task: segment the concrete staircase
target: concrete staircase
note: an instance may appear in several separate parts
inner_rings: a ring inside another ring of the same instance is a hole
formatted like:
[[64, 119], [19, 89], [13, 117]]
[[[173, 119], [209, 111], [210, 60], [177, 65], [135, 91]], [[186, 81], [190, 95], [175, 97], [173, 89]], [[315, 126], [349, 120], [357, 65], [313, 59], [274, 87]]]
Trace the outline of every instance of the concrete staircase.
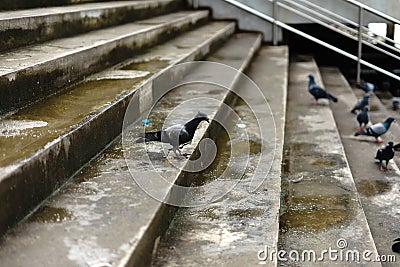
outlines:
[[[396, 191], [399, 187], [398, 160], [393, 165], [395, 171], [382, 174], [372, 162], [378, 146], [350, 138], [354, 117], [349, 111], [358, 89], [353, 90], [336, 68], [319, 68], [311, 56], [289, 57], [288, 46], [271, 47], [262, 43], [263, 34], [253, 32], [236, 32], [236, 22], [210, 20], [208, 10], [188, 10], [184, 1], [173, 0], [129, 1], [75, 1], [65, 0], [52, 7], [45, 1], [22, 1], [0, 7], [17, 10], [0, 12], [0, 202], [0, 261], [2, 266], [242, 266], [262, 264], [269, 266], [292, 266], [298, 263], [277, 258], [277, 251], [339, 249], [370, 251], [372, 256], [393, 254], [390, 250], [391, 240], [399, 236]], [[208, 114], [214, 122], [200, 124], [193, 141], [182, 150], [192, 156], [187, 160], [173, 159], [172, 154], [165, 158], [159, 144], [144, 146], [134, 142], [143, 128], [141, 121], [151, 107], [149, 131], [162, 127], [170, 114], [176, 114], [169, 123], [181, 123], [191, 118], [200, 110]], [[306, 89], [308, 73], [316, 74], [318, 82], [339, 98], [338, 104], [314, 106]], [[187, 170], [205, 163], [202, 154], [210, 139], [216, 143], [218, 150], [215, 162], [198, 173]], [[177, 187], [208, 185], [212, 193], [225, 192], [227, 183], [235, 185], [221, 197], [209, 200], [206, 189], [195, 189], [184, 195]], [[373, 119], [379, 121], [390, 113], [377, 97], [373, 97]], [[323, 263], [358, 267], [357, 261], [329, 261]], [[234, 171], [222, 179], [214, 179], [230, 164]], [[258, 85], [259, 91], [254, 91], [254, 83], [237, 74], [232, 68], [247, 74]], [[398, 125], [393, 125], [387, 136], [394, 139], [400, 132]], [[380, 262], [361, 261], [364, 266], [380, 266]], [[338, 248], [338, 239], [347, 241], [347, 247]], [[250, 138], [249, 148], [243, 145], [249, 141], [243, 134], [243, 127]], [[306, 266], [320, 266], [322, 262], [312, 261]], [[205, 62], [200, 64], [179, 64], [192, 61]], [[170, 203], [178, 203], [189, 208], [179, 208]], [[156, 181], [154, 177], [162, 177], [167, 183]], [[250, 101], [246, 104], [237, 94]], [[389, 262], [381, 266], [396, 266]], [[261, 121], [255, 114], [263, 114]]]

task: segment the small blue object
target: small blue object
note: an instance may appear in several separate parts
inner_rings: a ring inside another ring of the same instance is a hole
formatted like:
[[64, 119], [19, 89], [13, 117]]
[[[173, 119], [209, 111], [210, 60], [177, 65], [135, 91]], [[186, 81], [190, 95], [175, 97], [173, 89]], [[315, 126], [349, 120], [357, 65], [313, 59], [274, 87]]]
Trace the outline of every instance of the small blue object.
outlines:
[[150, 120], [148, 119], [143, 119], [142, 122], [143, 125], [148, 125], [150, 122]]

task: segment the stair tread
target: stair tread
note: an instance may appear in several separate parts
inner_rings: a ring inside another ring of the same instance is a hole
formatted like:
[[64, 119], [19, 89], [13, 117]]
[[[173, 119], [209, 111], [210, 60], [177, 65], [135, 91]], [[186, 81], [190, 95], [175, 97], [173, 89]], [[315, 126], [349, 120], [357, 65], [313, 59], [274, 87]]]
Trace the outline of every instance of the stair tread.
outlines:
[[[361, 254], [365, 250], [373, 251], [373, 255], [377, 255], [376, 249], [347, 160], [337, 129], [332, 112], [326, 101], [318, 106], [313, 106], [311, 96], [307, 90], [308, 81], [307, 74], [314, 74], [317, 83], [323, 87], [318, 68], [313, 58], [298, 57], [290, 65], [290, 77], [288, 97], [287, 124], [285, 140], [285, 146], [287, 157], [283, 180], [284, 196], [285, 201], [282, 205], [280, 245], [286, 251], [295, 250], [300, 251], [312, 249], [318, 253], [324, 249], [339, 249], [338, 240], [343, 238], [348, 245], [345, 249], [357, 248]], [[335, 102], [331, 109], [337, 109]], [[372, 266], [381, 264], [370, 262]]]
[[[332, 110], [335, 117], [354, 180], [362, 201], [363, 207], [378, 251], [380, 255], [392, 255], [391, 247], [392, 241], [400, 235], [398, 224], [400, 218], [398, 213], [394, 212], [400, 203], [398, 200], [398, 189], [400, 186], [400, 173], [398, 169], [399, 163], [397, 155], [390, 165], [396, 170], [383, 173], [379, 171], [375, 159], [376, 151], [390, 140], [394, 140], [395, 144], [400, 133], [400, 127], [397, 123], [392, 124], [389, 130], [382, 138], [386, 142], [381, 145], [375, 144], [375, 138], [371, 137], [362, 138], [354, 137], [355, 127], [358, 127], [355, 115], [350, 113], [356, 102], [365, 93], [361, 90], [352, 88], [341, 73], [339, 69], [325, 67], [320, 69], [324, 82], [328, 90], [334, 94], [339, 95], [339, 100], [338, 107]], [[370, 115], [373, 124], [384, 120], [393, 112], [384, 107], [376, 96], [372, 95], [370, 99]]]
[[[249, 141], [256, 142], [260, 132], [259, 127], [265, 127], [261, 138], [268, 144], [263, 147], [261, 152], [267, 154], [269, 150], [275, 151], [272, 165], [261, 166], [255, 167], [252, 163], [259, 160], [259, 154], [249, 155], [249, 164], [242, 168], [255, 171], [251, 168], [271, 168], [266, 179], [255, 192], [248, 192], [248, 184], [244, 178], [221, 200], [204, 206], [186, 209], [176, 216], [165, 240], [161, 240], [159, 252], [152, 266], [178, 266], [182, 265], [191, 266], [246, 266], [258, 264], [257, 252], [266, 246], [277, 251], [279, 226], [280, 193], [284, 127], [285, 121], [288, 56], [288, 50], [287, 46], [275, 47], [263, 46], [253, 60], [251, 67], [245, 72], [257, 85], [260, 91], [268, 101], [274, 118], [276, 129], [272, 127], [273, 123], [268, 115], [262, 117], [263, 122], [258, 122], [252, 112], [259, 112], [269, 108], [250, 84], [240, 84], [239, 95], [245, 98], [247, 104], [253, 109], [251, 111], [241, 105], [233, 108], [240, 116], [249, 136]], [[276, 258], [267, 264], [272, 267], [277, 264]], [[235, 136], [230, 137], [232, 143], [238, 142]], [[244, 163], [246, 155], [243, 155], [239, 160]], [[235, 149], [233, 144], [231, 150]]]
[[[92, 11], [99, 11], [98, 16], [102, 15], [101, 14], [101, 10], [104, 10], [112, 8], [125, 7], [133, 6], [138, 7], [150, 6], [153, 4], [163, 2], [170, 2], [175, 0], [148, 0], [144, 1], [119, 1], [105, 2], [89, 3], [73, 5], [69, 6], [49, 7], [36, 8], [32, 9], [27, 9], [11, 11], [0, 11], [0, 29], [2, 30], [7, 28], [11, 28], [12, 24], [5, 25], [1, 24], [10, 20], [15, 20], [25, 18], [45, 17], [55, 15], [67, 15], [71, 13], [83, 12]], [[31, 24], [23, 24], [19, 25], [20, 28], [25, 27], [29, 28], [35, 25], [31, 20]], [[14, 26], [16, 28], [19, 26]]]
[[[126, 162], [122, 151], [128, 148], [121, 146], [121, 140], [117, 140], [113, 145], [75, 176], [73, 181], [65, 186], [53, 197], [46, 202], [41, 210], [34, 214], [25, 222], [17, 226], [5, 237], [0, 250], [1, 262], [10, 266], [29, 264], [31, 266], [51, 266], [55, 264], [79, 265], [107, 263], [120, 266], [140, 260], [142, 264], [147, 258], [142, 254], [130, 259], [137, 249], [147, 245], [142, 243], [151, 243], [150, 250], [144, 253], [151, 253], [152, 243], [157, 236], [154, 232], [165, 226], [169, 220], [164, 218], [172, 213], [163, 209], [172, 208], [155, 200], [149, 196], [133, 181], [127, 165], [136, 158], [128, 158]], [[258, 34], [241, 34], [231, 39], [221, 49], [233, 42], [246, 40], [247, 48], [240, 51], [234, 51], [236, 65], [243, 69], [243, 64], [248, 64], [249, 55], [255, 51], [254, 46], [260, 44], [261, 38]], [[174, 99], [166, 99], [166, 106], [162, 106], [155, 114], [161, 116], [166, 112], [171, 112], [175, 106], [180, 103], [183, 96], [190, 96], [193, 90], [208, 90], [210, 85], [196, 85], [184, 85], [192, 90], [179, 90], [174, 103]], [[173, 166], [167, 167], [165, 162], [157, 158], [154, 164], [168, 168], [165, 175], [176, 180], [180, 171]], [[207, 128], [207, 124], [202, 124], [196, 133], [196, 137], [187, 149], [189, 152], [194, 149]], [[219, 106], [214, 104], [200, 107], [195, 105], [194, 109], [202, 108], [212, 118]], [[220, 88], [209, 95], [216, 99], [223, 100], [227, 92]], [[134, 146], [133, 153], [144, 153], [137, 148], [142, 144], [134, 144], [134, 139], [128, 139], [129, 143]], [[24, 251], [16, 259], [9, 256]], [[153, 144], [155, 149], [160, 150], [160, 145]], [[143, 171], [142, 175], [149, 175], [148, 171]], [[167, 193], [169, 189], [159, 188]], [[213, 55], [219, 55], [217, 50]], [[49, 253], [54, 257], [48, 258]], [[224, 63], [223, 58], [219, 62]]]
[[54, 40], [41, 44], [19, 49], [11, 52], [0, 54], [2, 61], [2, 65], [0, 69], [0, 75], [9, 75], [27, 68], [36, 66], [69, 55], [110, 43], [114, 42], [127, 36], [132, 35], [155, 28], [174, 20], [178, 20], [190, 16], [194, 16], [203, 15], [208, 12], [202, 11], [182, 11], [170, 14], [130, 23], [105, 29], [94, 31], [76, 36]]

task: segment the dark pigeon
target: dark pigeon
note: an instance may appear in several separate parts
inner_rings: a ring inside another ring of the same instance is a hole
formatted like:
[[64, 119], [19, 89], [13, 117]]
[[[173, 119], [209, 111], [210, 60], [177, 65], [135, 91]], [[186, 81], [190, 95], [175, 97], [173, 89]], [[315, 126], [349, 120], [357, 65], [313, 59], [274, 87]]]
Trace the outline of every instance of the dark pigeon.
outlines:
[[369, 122], [370, 120], [370, 115], [368, 114], [369, 108], [368, 106], [365, 106], [362, 111], [361, 111], [357, 114], [356, 118], [359, 124], [360, 129], [365, 128]]
[[362, 99], [359, 99], [354, 107], [351, 111], [351, 113], [356, 113], [354, 112], [359, 111], [363, 110], [364, 107], [369, 105], [369, 100], [370, 96], [369, 93], [366, 93]]
[[311, 74], [309, 75], [308, 76], [309, 80], [308, 89], [309, 93], [314, 97], [316, 105], [317, 103], [318, 105], [318, 100], [322, 98], [323, 99], [327, 99], [334, 102], [338, 102], [338, 99], [330, 94], [324, 89], [316, 84], [314, 76]]
[[361, 83], [357, 84], [357, 87], [361, 89], [365, 92], [367, 93], [371, 92], [375, 90], [377, 90], [377, 89], [376, 85], [375, 85], [371, 83], [362, 81]]
[[155, 141], [172, 144], [172, 149], [176, 156], [183, 156], [180, 149], [186, 144], [190, 142], [193, 138], [196, 130], [199, 124], [203, 121], [209, 122], [209, 118], [205, 113], [199, 112], [194, 118], [187, 122], [183, 125], [181, 124], [173, 125], [165, 129], [159, 131], [142, 133], [136, 141], [136, 143], [148, 142]]
[[[391, 159], [393, 159], [395, 152], [393, 146], [393, 142], [391, 141], [389, 141], [386, 147], [385, 147], [378, 149], [375, 159], [379, 160], [379, 165], [380, 171], [385, 171], [389, 170], [388, 164]], [[384, 161], [386, 161], [386, 163], [385, 168], [382, 163]]]
[[392, 251], [395, 252], [400, 253], [400, 238], [398, 238], [393, 241], [395, 242], [392, 246]]
[[391, 117], [389, 117], [382, 123], [377, 123], [364, 129], [362, 129], [354, 134], [356, 136], [360, 135], [373, 136], [376, 138], [376, 142], [378, 143], [382, 143], [382, 140], [380, 140], [380, 136], [386, 133], [390, 127], [391, 123], [396, 120], [395, 119]]
[[397, 110], [399, 109], [400, 103], [400, 97], [393, 97], [392, 100], [392, 110], [396, 111]]

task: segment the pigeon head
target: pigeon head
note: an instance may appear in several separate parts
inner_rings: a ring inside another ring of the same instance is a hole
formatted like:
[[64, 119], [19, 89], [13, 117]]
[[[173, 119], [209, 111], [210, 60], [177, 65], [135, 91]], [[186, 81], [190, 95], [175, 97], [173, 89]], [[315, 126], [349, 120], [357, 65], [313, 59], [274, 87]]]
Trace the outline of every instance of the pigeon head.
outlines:
[[204, 113], [199, 111], [195, 117], [196, 118], [207, 121], [208, 122], [210, 122], [208, 117], [207, 114]]
[[393, 141], [389, 141], [388, 143], [388, 147], [391, 147], [389, 148], [393, 147], [394, 143]]
[[309, 73], [308, 77], [310, 81], [315, 81], [315, 79], [314, 75], [310, 74]]
[[365, 106], [364, 106], [363, 110], [364, 112], [368, 112], [369, 110], [369, 106], [367, 105]]
[[387, 129], [390, 127], [391, 123], [395, 121], [396, 120], [392, 117], [388, 117], [383, 123]]

